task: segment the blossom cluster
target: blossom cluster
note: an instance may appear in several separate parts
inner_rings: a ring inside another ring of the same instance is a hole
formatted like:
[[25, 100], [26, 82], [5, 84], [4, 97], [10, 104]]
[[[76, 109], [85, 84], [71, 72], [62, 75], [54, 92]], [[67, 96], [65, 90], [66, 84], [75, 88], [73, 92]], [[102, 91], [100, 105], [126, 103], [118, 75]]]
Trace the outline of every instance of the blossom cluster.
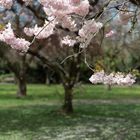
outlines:
[[74, 46], [74, 45], [77, 41], [73, 39], [71, 39], [71, 37], [67, 35], [67, 36], [64, 37], [61, 41], [61, 43], [69, 46]]
[[74, 13], [82, 16], [86, 16], [88, 14], [89, 10], [89, 1], [87, 0], [40, 0], [40, 3], [44, 6], [46, 10], [46, 14], [48, 15], [59, 16], [60, 13], [64, 15], [66, 15]]
[[11, 46], [11, 48], [15, 49], [22, 52], [27, 52], [29, 48], [30, 44], [31, 43], [22, 38], [16, 38], [14, 34], [12, 27], [11, 29], [11, 25], [9, 22], [6, 26], [6, 28], [2, 31], [0, 31], [0, 41], [2, 41], [6, 43]]
[[36, 38], [40, 39], [47, 38], [54, 33], [55, 22], [51, 22], [53, 23], [49, 22], [51, 23], [47, 22], [47, 20], [44, 25], [42, 26], [44, 27], [38, 27], [36, 24], [34, 28], [24, 28], [24, 33], [28, 36], [36, 36]]
[[[90, 3], [89, 5], [89, 0], [39, 0], [39, 1], [42, 5], [45, 12], [48, 18], [48, 20], [51, 20], [50, 23], [46, 22], [45, 23], [43, 27], [39, 27], [36, 25], [32, 28], [24, 28], [24, 31], [26, 35], [30, 36], [34, 36], [39, 39], [47, 38], [54, 33], [54, 29], [56, 25], [57, 24], [61, 25], [64, 28], [66, 28], [70, 30], [71, 31], [78, 31], [78, 35], [75, 40], [71, 40], [71, 39], [72, 38], [67, 36], [62, 39], [62, 44], [66, 44], [70, 46], [74, 45], [76, 41], [80, 43], [80, 47], [83, 48], [87, 47], [94, 35], [94, 34], [98, 33], [101, 28], [103, 27], [103, 23], [99, 22], [96, 22], [95, 19], [87, 20], [81, 20], [89, 13]], [[127, 24], [132, 15], [132, 13], [125, 11], [127, 12], [120, 11], [119, 14], [119, 22], [122, 24]], [[12, 6], [13, 2], [12, 0], [0, 0], [0, 3], [1, 5], [7, 7], [5, 8], [9, 8]], [[104, 35], [107, 37], [112, 37], [115, 33], [115, 31], [112, 30]], [[77, 15], [82, 17], [81, 19], [75, 20], [72, 15]], [[32, 0], [22, 0], [26, 3], [24, 4], [28, 4], [32, 2]], [[81, 22], [82, 23], [80, 27], [77, 22]]]
[[110, 30], [109, 32], [105, 34], [105, 36], [106, 38], [111, 37], [115, 34], [115, 31], [114, 30]]
[[75, 41], [79, 41], [79, 43], [84, 42], [88, 37], [89, 39], [89, 35], [93, 34], [99, 31], [99, 30], [103, 25], [102, 23], [98, 22], [97, 23], [94, 19], [90, 20], [86, 20], [83, 25], [79, 28], [77, 27], [77, 23], [71, 16], [71, 14], [76, 14], [83, 17], [87, 15], [89, 11], [89, 1], [87, 0], [55, 0], [57, 1], [51, 0], [40, 0], [40, 3], [44, 6], [44, 10], [48, 16], [48, 19], [51, 19], [53, 21], [53, 25], [51, 22], [48, 26], [45, 27], [45, 25], [42, 27], [38, 27], [37, 25], [33, 28], [25, 28], [24, 31], [28, 36], [37, 35], [36, 39], [37, 38], [41, 39], [42, 38], [46, 38], [53, 33], [53, 30], [56, 24], [60, 24], [63, 28], [67, 28], [71, 31], [79, 30], [78, 31], [79, 33], [76, 40], [71, 40], [70, 38], [72, 37], [67, 37], [67, 36], [62, 39], [61, 43], [64, 44], [71, 46], [75, 44]]
[[91, 20], [89, 20], [85, 21], [84, 25], [83, 26], [79, 31], [79, 36], [83, 39], [85, 40], [86, 39], [90, 36], [89, 35], [93, 34], [99, 31], [100, 28], [102, 28], [103, 24], [99, 22], [97, 22], [93, 19]]
[[40, 0], [40, 3], [44, 6], [44, 10], [47, 15], [47, 16], [54, 17], [57, 22], [62, 25], [62, 27], [70, 29], [72, 31], [76, 30], [77, 29], [76, 26], [75, 20], [71, 18], [71, 14], [76, 14], [80, 16], [86, 16], [89, 12], [89, 6], [90, 8], [89, 1], [87, 0], [81, 0], [83, 1], [79, 0]]
[[6, 8], [6, 9], [10, 9], [13, 4], [13, 0], [0, 0], [0, 5]]
[[98, 84], [99, 83], [107, 85], [115, 85], [115, 84], [119, 85], [123, 86], [121, 85], [131, 86], [134, 82], [135, 84], [135, 78], [132, 74], [128, 74], [126, 75], [122, 73], [116, 73], [106, 74], [103, 70], [99, 72], [95, 72], [89, 79], [90, 82], [94, 84]]

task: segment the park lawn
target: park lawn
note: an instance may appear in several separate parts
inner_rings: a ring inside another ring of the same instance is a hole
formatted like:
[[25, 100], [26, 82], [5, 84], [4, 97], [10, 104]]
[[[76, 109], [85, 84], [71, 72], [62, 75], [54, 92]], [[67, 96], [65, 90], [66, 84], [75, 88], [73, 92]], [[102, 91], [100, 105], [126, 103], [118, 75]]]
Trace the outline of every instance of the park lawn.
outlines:
[[[28, 85], [28, 97], [21, 99], [16, 99], [15, 93], [16, 91], [16, 86], [8, 84], [2, 84], [0, 87], [0, 140], [139, 140], [140, 138], [140, 86], [126, 87], [113, 87], [111, 91], [107, 91], [106, 87], [100, 85], [96, 86], [92, 85], [83, 85], [75, 88], [74, 92], [74, 96], [75, 100], [74, 103], [75, 113], [69, 116], [64, 114], [59, 110], [62, 104], [63, 92], [64, 92], [62, 86], [58, 85], [53, 85], [49, 86], [43, 85]], [[104, 102], [109, 101], [111, 102]], [[126, 100], [126, 102], [123, 101]], [[130, 101], [133, 100], [133, 102]]]

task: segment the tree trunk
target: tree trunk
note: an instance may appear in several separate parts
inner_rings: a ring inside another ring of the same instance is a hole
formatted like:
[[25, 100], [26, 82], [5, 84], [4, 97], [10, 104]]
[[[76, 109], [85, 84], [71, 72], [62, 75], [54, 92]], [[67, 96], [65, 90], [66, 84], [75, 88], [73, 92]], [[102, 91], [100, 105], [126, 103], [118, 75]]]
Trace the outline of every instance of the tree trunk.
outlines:
[[73, 112], [73, 106], [72, 102], [73, 96], [73, 87], [65, 86], [64, 85], [65, 95], [63, 109], [63, 111], [68, 114], [74, 113]]
[[19, 78], [18, 76], [17, 81], [18, 86], [17, 97], [21, 98], [19, 97], [25, 97], [27, 95], [26, 90], [27, 92], [26, 84], [26, 80], [24, 76], [20, 77]]
[[50, 85], [50, 78], [47, 70], [46, 75], [46, 82], [45, 80], [46, 85]]
[[109, 92], [112, 88], [111, 85], [107, 85], [107, 89]]

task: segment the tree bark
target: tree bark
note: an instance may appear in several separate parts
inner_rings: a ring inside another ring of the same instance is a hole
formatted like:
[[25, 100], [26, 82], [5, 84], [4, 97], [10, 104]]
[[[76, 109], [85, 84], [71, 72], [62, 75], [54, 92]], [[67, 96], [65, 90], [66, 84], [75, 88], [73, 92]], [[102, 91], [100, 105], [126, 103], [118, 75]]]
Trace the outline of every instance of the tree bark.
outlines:
[[73, 87], [65, 86], [64, 87], [65, 94], [63, 95], [65, 95], [64, 100], [63, 110], [66, 114], [70, 114], [73, 113], [73, 106], [72, 102], [73, 96]]
[[138, 6], [140, 6], [140, 0], [129, 0], [130, 2]]
[[17, 84], [18, 86], [17, 97], [21, 98], [19, 97], [25, 97], [27, 94], [27, 87], [26, 83], [27, 85], [26, 80], [26, 72], [27, 68], [26, 63], [25, 59], [26, 61], [26, 56], [24, 56], [21, 58], [21, 62], [18, 68], [17, 67], [17, 72], [16, 70], [15, 75], [17, 79]]
[[18, 89], [17, 93], [17, 97], [18, 97], [21, 98], [19, 97], [24, 97], [28, 94], [26, 93], [27, 91], [26, 84], [26, 80], [25, 76], [21, 76], [23, 77], [18, 77], [17, 80]]

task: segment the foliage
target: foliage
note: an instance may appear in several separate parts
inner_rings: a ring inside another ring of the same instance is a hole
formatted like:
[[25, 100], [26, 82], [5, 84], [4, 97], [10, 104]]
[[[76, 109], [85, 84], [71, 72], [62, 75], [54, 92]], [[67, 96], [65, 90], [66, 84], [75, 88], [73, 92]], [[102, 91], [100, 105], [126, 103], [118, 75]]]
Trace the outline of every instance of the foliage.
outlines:
[[14, 82], [14, 74], [12, 73], [7, 73], [9, 74], [4, 74], [0, 75], [0, 82], [7, 82], [5, 81], [9, 82], [7, 81], [8, 79], [13, 81], [10, 82]]

